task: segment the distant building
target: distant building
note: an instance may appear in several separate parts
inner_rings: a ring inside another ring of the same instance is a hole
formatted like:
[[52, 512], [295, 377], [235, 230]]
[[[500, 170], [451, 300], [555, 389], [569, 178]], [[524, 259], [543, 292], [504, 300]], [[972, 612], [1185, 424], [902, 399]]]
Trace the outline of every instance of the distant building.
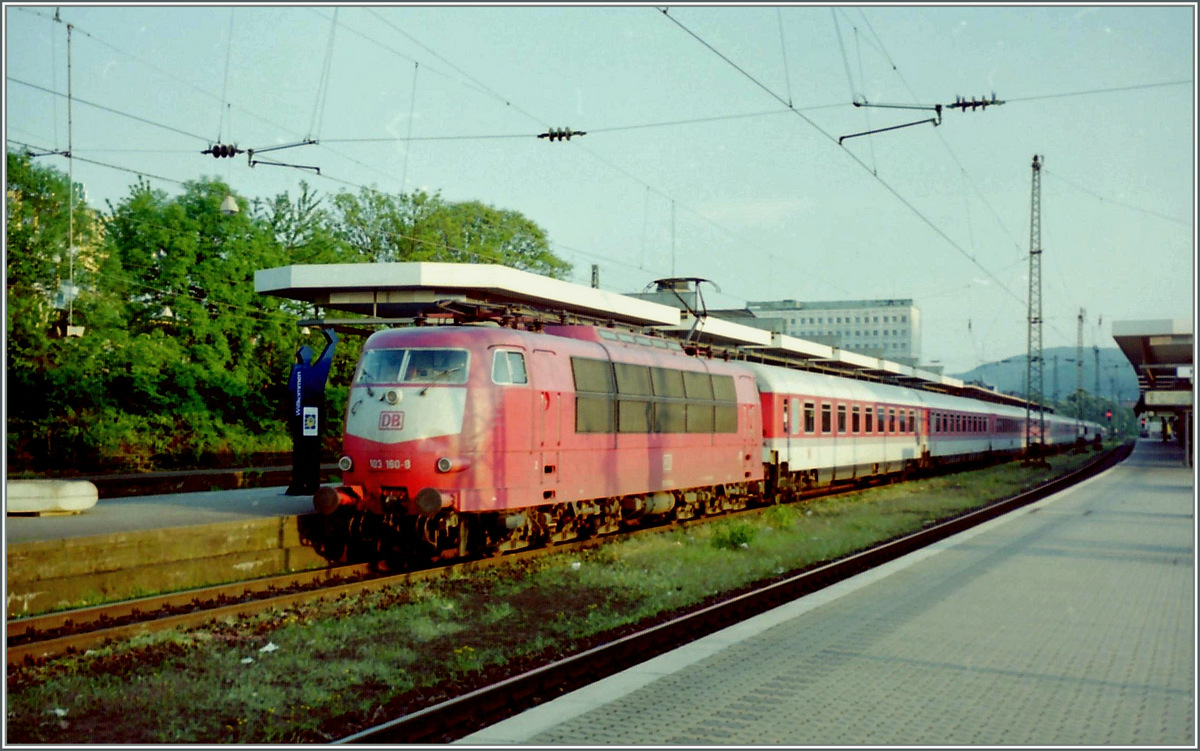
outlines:
[[[914, 365], [918, 363], [921, 350], [920, 327], [920, 312], [911, 299], [881, 299], [805, 302], [794, 300], [750, 301], [744, 309], [709, 309], [708, 313], [719, 318], [899, 363]], [[630, 296], [684, 309], [688, 307], [695, 309], [698, 301], [696, 292], [688, 281], [681, 280], [659, 285], [656, 291], [630, 294]]]
[[839, 347], [843, 349], [898, 362], [917, 362], [920, 358], [920, 312], [911, 299], [878, 299], [805, 302], [793, 300], [765, 301], [750, 301], [746, 307], [759, 321], [769, 324], [760, 326], [799, 338]]

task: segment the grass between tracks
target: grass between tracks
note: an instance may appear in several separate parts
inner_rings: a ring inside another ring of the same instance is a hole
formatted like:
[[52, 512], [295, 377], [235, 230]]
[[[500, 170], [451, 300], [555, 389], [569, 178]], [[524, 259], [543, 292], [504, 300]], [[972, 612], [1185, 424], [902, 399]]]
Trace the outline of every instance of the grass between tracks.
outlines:
[[547, 556], [528, 563], [217, 624], [190, 631], [159, 634], [7, 672], [7, 738], [8, 742], [95, 743], [324, 742], [598, 643], [623, 628], [700, 605], [727, 592], [845, 554], [1020, 491], [1085, 463], [1094, 455], [1052, 457], [1050, 470], [1022, 468], [1016, 463], [768, 509], [752, 515], [619, 542], [583, 553]]

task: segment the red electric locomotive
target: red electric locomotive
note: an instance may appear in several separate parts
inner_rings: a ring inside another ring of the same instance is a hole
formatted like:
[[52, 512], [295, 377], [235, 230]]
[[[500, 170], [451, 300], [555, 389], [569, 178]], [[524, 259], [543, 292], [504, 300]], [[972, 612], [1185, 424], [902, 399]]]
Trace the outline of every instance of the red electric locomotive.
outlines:
[[411, 327], [378, 332], [367, 340], [350, 393], [345, 425], [342, 487], [322, 487], [313, 501], [317, 510], [342, 522], [342, 534], [372, 546], [379, 557], [402, 557], [420, 551], [436, 556], [503, 551], [610, 531], [644, 516], [683, 518], [742, 507], [763, 481], [761, 406], [752, 373], [741, 365], [686, 356], [677, 342], [592, 326], [551, 326], [537, 333], [489, 325]]

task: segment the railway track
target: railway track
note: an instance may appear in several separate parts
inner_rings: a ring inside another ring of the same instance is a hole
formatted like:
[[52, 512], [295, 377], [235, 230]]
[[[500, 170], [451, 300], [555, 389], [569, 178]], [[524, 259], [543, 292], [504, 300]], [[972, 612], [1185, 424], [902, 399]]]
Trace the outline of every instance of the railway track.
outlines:
[[340, 744], [441, 743], [453, 741], [553, 698], [626, 669], [692, 641], [930, 545], [1050, 495], [1097, 474], [1124, 460], [1133, 449], [1130, 443], [1102, 454], [1082, 469], [1050, 481], [1031, 490], [840, 559], [734, 595], [679, 616], [670, 618], [593, 648], [363, 730], [335, 741]]
[[[582, 550], [643, 533], [656, 533], [758, 511], [751, 509], [715, 517], [706, 517], [599, 538], [588, 539], [491, 558], [466, 561], [396, 574], [381, 574], [368, 564], [327, 568], [258, 579], [11, 620], [6, 623], [6, 661], [9, 666], [47, 659], [148, 633], [192, 627], [223, 618], [242, 617], [304, 603], [376, 591], [412, 582], [529, 560], [539, 556]], [[681, 634], [700, 622], [695, 615], [680, 619], [681, 626], [656, 626], [655, 633]], [[987, 507], [967, 518], [989, 518], [1020, 504], [1011, 500]], [[821, 570], [841, 571], [846, 564], [840, 562], [796, 577], [808, 582], [821, 581]], [[629, 655], [640, 654], [647, 638], [629, 636], [615, 642], [630, 645]], [[857, 487], [847, 486], [808, 495], [827, 496], [857, 491]], [[585, 661], [577, 677], [598, 677], [592, 664]], [[917, 534], [922, 535], [963, 522], [954, 520]], [[1025, 503], [1054, 491], [1040, 488], [1033, 492]], [[757, 602], [762, 599], [741, 595], [733, 601]], [[604, 659], [623, 665], [623, 659], [608, 653]], [[865, 551], [853, 560], [871, 560], [872, 551]], [[1042, 488], [1070, 485], [1062, 478]], [[813, 590], [787, 589], [777, 591], [798, 591], [791, 599]], [[895, 551], [903, 540], [884, 547]], [[1078, 472], [1065, 478], [1083, 478]], [[820, 586], [826, 586], [839, 579], [831, 579]]]
[[608, 537], [519, 552], [497, 558], [479, 559], [395, 574], [381, 574], [369, 564], [358, 564], [276, 576], [29, 617], [10, 620], [6, 622], [7, 664], [12, 665], [57, 657], [68, 653], [84, 651], [110, 641], [128, 639], [140, 634], [192, 627], [223, 618], [247, 616], [304, 603], [370, 592], [417, 581], [473, 571], [553, 553], [585, 549], [613, 540]]

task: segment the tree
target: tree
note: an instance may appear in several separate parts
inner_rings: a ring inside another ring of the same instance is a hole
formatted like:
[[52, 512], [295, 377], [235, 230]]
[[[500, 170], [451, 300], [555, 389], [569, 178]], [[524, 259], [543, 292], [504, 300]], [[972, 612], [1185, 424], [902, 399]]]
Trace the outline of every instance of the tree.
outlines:
[[544, 231], [529, 219], [515, 211], [498, 209], [478, 202], [447, 203], [438, 195], [421, 191], [394, 196], [363, 188], [357, 195], [344, 192], [334, 196], [334, 229], [339, 239], [346, 243], [352, 256], [367, 262], [428, 261], [494, 263], [560, 278], [569, 274], [570, 265], [552, 253]]
[[[79, 304], [77, 290], [87, 287], [106, 260], [103, 250], [104, 226], [99, 214], [85, 205], [80, 185], [73, 188], [76, 195], [72, 229], [68, 178], [53, 167], [35, 165], [29, 156], [7, 152], [6, 157], [6, 332], [10, 358], [20, 361], [33, 360], [45, 354], [52, 327], [59, 325], [60, 311]], [[73, 229], [74, 259], [70, 255]], [[73, 271], [75, 290], [70, 286]]]

